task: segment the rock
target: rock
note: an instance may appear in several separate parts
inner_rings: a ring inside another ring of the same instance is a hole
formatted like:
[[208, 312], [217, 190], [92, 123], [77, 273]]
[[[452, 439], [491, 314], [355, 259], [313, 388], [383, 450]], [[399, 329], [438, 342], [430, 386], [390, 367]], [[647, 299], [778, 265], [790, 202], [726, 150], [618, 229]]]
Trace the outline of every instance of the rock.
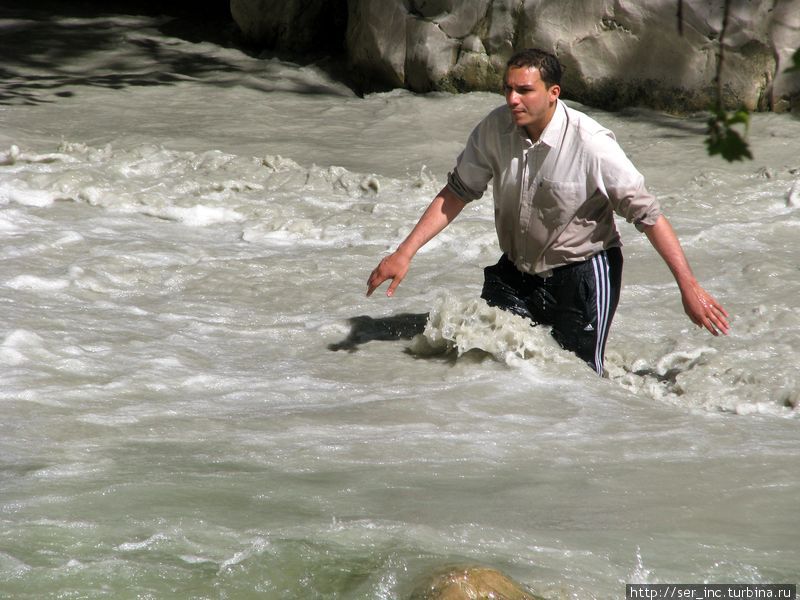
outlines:
[[446, 80], [441, 81], [441, 87], [445, 89], [459, 91], [484, 90], [501, 90], [505, 66], [505, 62], [484, 53], [462, 52], [457, 63], [448, 74]]
[[[722, 15], [719, 4], [684, 0], [682, 37], [677, 30], [676, 0], [652, 0], [646, 3], [616, 3], [612, 6], [596, 0], [568, 7], [545, 0], [525, 3], [523, 20], [526, 26], [521, 45], [542, 47], [556, 53], [566, 68], [564, 83], [565, 92], [583, 102], [614, 109], [633, 104], [642, 104], [660, 109], [704, 110], [711, 104], [715, 93], [716, 60]], [[743, 105], [750, 109], [764, 108], [770, 82], [777, 69], [768, 40], [763, 31], [769, 13], [758, 3], [734, 3], [726, 37], [726, 56], [723, 74], [725, 102], [732, 106]], [[570, 25], [566, 31], [562, 25], [568, 18]]]
[[[310, 51], [320, 49], [320, 40], [341, 36], [348, 63], [364, 90], [406, 87], [414, 91], [447, 90], [498, 90], [506, 61], [515, 49], [538, 47], [554, 52], [566, 67], [563, 85], [565, 96], [588, 104], [613, 109], [635, 104], [677, 112], [706, 110], [716, 94], [715, 78], [722, 19], [722, 2], [683, 0], [683, 34], [679, 32], [676, 14], [679, 0], [560, 2], [556, 0], [256, 0], [231, 0], [232, 15], [247, 37], [279, 50]], [[800, 47], [800, 0], [774, 0], [770, 2], [732, 2], [724, 43], [723, 99], [728, 108], [743, 106], [751, 110], [789, 110], [800, 106], [800, 73], [784, 73], [796, 48]]]
[[441, 83], [455, 64], [458, 50], [458, 45], [456, 41], [448, 36], [435, 23], [423, 20], [410, 19], [407, 26], [406, 53], [405, 73], [407, 85], [417, 91], [428, 91], [442, 88]]
[[791, 66], [791, 57], [800, 45], [800, 8], [797, 3], [790, 0], [779, 0], [776, 4], [769, 25], [768, 34], [777, 57], [777, 73], [772, 84], [771, 97], [772, 110], [780, 112], [788, 110], [800, 112], [800, 72], [790, 73], [785, 73], [786, 69]]
[[437, 15], [432, 19], [443, 32], [449, 37], [456, 40], [462, 40], [480, 28], [475, 26], [480, 24], [486, 16], [492, 0], [474, 0], [468, 1], [450, 0], [451, 8], [443, 14]]
[[360, 0], [349, 2], [348, 22], [346, 43], [349, 63], [354, 70], [358, 72], [360, 83], [369, 89], [379, 88], [381, 83], [389, 87], [404, 87], [406, 82], [405, 74], [407, 26], [409, 16], [402, 2], [395, 0]]
[[509, 578], [499, 571], [491, 568], [476, 566], [463, 566], [461, 567], [452, 567], [439, 571], [428, 578], [415, 589], [408, 600], [543, 600]]

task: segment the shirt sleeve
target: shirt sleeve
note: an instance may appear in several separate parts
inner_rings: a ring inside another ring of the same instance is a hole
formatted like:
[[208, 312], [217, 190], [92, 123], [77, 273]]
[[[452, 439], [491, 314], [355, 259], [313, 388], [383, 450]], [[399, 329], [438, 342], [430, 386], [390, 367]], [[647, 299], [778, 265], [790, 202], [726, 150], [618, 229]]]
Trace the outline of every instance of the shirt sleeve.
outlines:
[[608, 198], [615, 212], [628, 222], [634, 224], [640, 232], [646, 226], [654, 225], [661, 214], [660, 202], [646, 188], [643, 175], [639, 172], [627, 157], [610, 132], [606, 130], [593, 136], [595, 163], [595, 171], [598, 189]]
[[481, 198], [486, 190], [493, 175], [491, 164], [488, 159], [487, 119], [483, 120], [472, 132], [469, 137], [466, 146], [457, 159], [455, 168], [448, 175], [447, 187], [464, 201], [469, 202]]

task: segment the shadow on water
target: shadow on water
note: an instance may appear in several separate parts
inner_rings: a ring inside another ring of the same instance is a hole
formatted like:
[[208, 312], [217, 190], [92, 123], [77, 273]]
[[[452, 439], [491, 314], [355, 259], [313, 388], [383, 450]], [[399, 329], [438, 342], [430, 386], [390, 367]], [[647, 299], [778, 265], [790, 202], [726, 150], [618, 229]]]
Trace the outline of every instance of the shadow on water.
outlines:
[[343, 341], [329, 345], [328, 349], [333, 351], [346, 350], [350, 352], [355, 352], [359, 345], [372, 341], [394, 341], [402, 339], [410, 339], [423, 332], [428, 318], [428, 313], [403, 313], [393, 316], [381, 318], [373, 318], [365, 315], [353, 317], [347, 320], [352, 330]]
[[91, 87], [121, 89], [131, 86], [153, 86], [172, 85], [187, 79], [206, 84], [221, 86], [245, 85], [261, 91], [289, 90], [296, 93], [342, 95], [344, 91], [336, 86], [308, 82], [291, 69], [287, 70], [274, 62], [249, 66], [244, 62], [235, 63], [199, 44], [205, 42], [247, 53], [240, 43], [238, 31], [231, 17], [226, 1], [159, 3], [143, 1], [115, 2], [57, 2], [53, 0], [33, 0], [20, 6], [0, 5], [0, 105], [35, 105], [55, 102], [60, 98], [80, 95], [80, 88]]

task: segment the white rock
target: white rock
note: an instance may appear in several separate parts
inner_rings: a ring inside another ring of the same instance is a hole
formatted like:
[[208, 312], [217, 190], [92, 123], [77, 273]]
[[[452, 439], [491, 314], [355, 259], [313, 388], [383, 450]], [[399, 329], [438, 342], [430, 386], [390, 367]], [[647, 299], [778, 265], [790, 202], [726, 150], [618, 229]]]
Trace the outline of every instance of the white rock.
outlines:
[[413, 89], [420, 91], [427, 91], [436, 88], [441, 80], [445, 78], [455, 64], [458, 50], [458, 45], [456, 41], [446, 35], [435, 23], [417, 19], [413, 19], [408, 22], [406, 45], [407, 49], [405, 70], [407, 84]]

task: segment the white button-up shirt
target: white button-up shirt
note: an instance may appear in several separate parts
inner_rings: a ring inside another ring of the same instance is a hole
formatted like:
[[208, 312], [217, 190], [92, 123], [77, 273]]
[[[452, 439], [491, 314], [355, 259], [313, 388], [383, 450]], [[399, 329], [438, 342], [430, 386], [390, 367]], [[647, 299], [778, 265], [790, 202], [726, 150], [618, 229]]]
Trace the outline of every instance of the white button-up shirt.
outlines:
[[495, 109], [473, 130], [448, 179], [449, 188], [466, 202], [482, 197], [492, 179], [495, 210], [495, 221], [500, 247], [521, 271], [546, 275], [555, 267], [587, 259], [601, 250], [622, 245], [614, 222], [613, 211], [638, 227], [654, 224], [661, 213], [658, 201], [645, 188], [644, 179], [616, 142], [613, 133], [583, 113], [568, 107], [559, 100], [553, 117], [537, 141], [532, 141], [523, 128], [516, 127], [507, 105]]

